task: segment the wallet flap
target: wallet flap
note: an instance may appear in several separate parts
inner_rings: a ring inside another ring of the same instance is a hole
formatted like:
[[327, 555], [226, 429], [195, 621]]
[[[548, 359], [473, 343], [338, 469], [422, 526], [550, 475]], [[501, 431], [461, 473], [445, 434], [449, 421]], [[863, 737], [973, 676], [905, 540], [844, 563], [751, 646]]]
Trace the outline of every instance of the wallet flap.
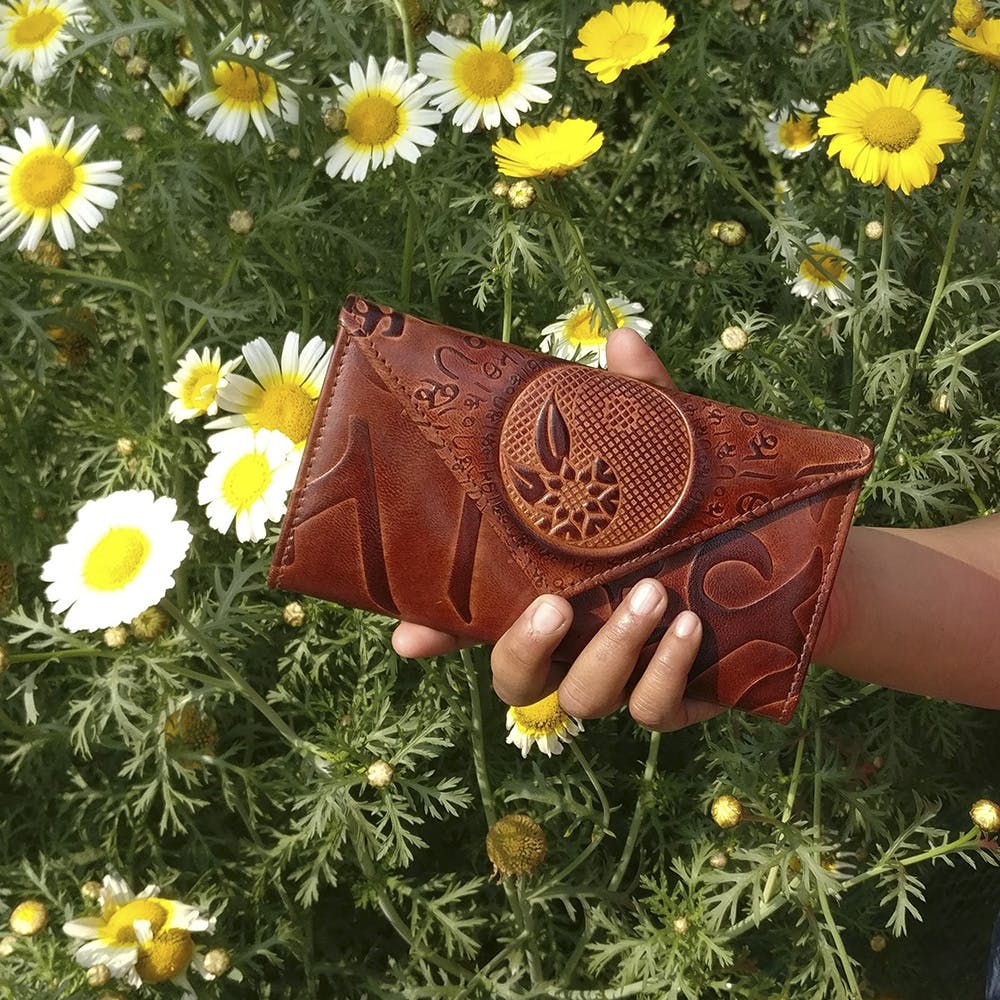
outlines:
[[352, 340], [472, 501], [506, 541], [514, 558], [540, 590], [571, 596], [686, 549], [863, 474], [871, 463], [871, 446], [866, 441], [811, 428], [556, 359], [411, 317], [351, 296], [341, 314], [341, 336]]

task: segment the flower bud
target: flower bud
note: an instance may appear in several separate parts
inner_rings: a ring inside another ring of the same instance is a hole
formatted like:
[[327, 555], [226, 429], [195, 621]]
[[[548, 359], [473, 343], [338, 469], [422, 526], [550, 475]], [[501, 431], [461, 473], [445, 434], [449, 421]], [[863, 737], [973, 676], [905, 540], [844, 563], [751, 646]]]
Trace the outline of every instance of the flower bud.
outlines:
[[729, 829], [738, 825], [743, 818], [744, 812], [741, 802], [734, 796], [726, 794], [717, 797], [711, 804], [711, 817], [720, 828]]
[[228, 219], [229, 228], [238, 235], [247, 235], [252, 232], [255, 226], [255, 219], [252, 213], [244, 209], [236, 209], [230, 215]]
[[133, 79], [140, 79], [146, 76], [150, 67], [149, 61], [145, 58], [139, 55], [135, 55], [128, 59], [125, 68], [126, 74]]
[[470, 17], [466, 14], [462, 12], [455, 12], [448, 16], [446, 23], [446, 29], [449, 34], [458, 38], [463, 38], [469, 35], [472, 29], [472, 22]]
[[332, 132], [340, 132], [345, 128], [346, 122], [346, 113], [338, 106], [332, 103], [322, 112], [322, 120], [325, 127]]
[[372, 787], [381, 789], [386, 787], [392, 782], [394, 774], [394, 766], [387, 761], [379, 759], [370, 764], [367, 770], [366, 775], [368, 783]]
[[699, 277], [706, 277], [711, 271], [711, 266], [707, 261], [699, 259], [699, 260], [695, 262], [694, 267], [695, 274]]
[[80, 886], [80, 892], [82, 897], [86, 900], [92, 902], [100, 901], [102, 888], [101, 884], [95, 880], [88, 880]]
[[10, 935], [6, 935], [2, 938], [0, 938], [0, 957], [8, 957], [14, 952], [16, 945], [16, 938]]
[[939, 413], [946, 414], [950, 408], [950, 397], [948, 391], [943, 391], [936, 392], [932, 398], [932, 408]]
[[714, 223], [710, 230], [711, 236], [726, 246], [732, 248], [738, 247], [745, 243], [748, 234], [745, 226], [737, 220], [728, 220]]
[[218, 742], [218, 725], [215, 719], [189, 700], [165, 719], [163, 731], [168, 751], [181, 765], [190, 770], [196, 770], [202, 766], [201, 761], [192, 758], [196, 756], [213, 756]]
[[986, 833], [995, 833], [1000, 832], [1000, 806], [994, 801], [987, 799], [982, 799], [975, 802], [970, 810], [970, 815], [976, 826]]
[[677, 935], [682, 936], [686, 934], [690, 928], [688, 917], [681, 916], [673, 920], [673, 929]]
[[709, 859], [709, 864], [713, 869], [720, 870], [726, 868], [729, 862], [729, 855], [723, 851], [719, 851], [712, 854]]
[[126, 59], [130, 56], [132, 48], [132, 42], [130, 38], [126, 36], [119, 36], [113, 42], [111, 47], [114, 54], [120, 58]]
[[519, 180], [510, 185], [507, 195], [508, 200], [511, 206], [517, 209], [525, 209], [531, 206], [535, 202], [536, 192], [534, 187], [529, 180]]
[[491, 191], [494, 196], [502, 199], [507, 197], [509, 189], [507, 181], [499, 180], [492, 185]]
[[225, 975], [231, 968], [231, 958], [228, 952], [222, 948], [213, 948], [204, 955], [202, 962], [203, 968], [208, 977], [214, 978]]
[[881, 239], [883, 235], [883, 226], [881, 222], [877, 220], [872, 220], [865, 224], [865, 234], [868, 239], [873, 241]]
[[126, 644], [128, 637], [128, 629], [123, 624], [105, 629], [103, 636], [104, 643], [108, 648], [113, 649], [121, 648]]
[[133, 440], [127, 437], [120, 437], [116, 442], [115, 448], [118, 456], [124, 458], [133, 454], [135, 443]]
[[486, 852], [493, 865], [493, 873], [498, 879], [505, 876], [533, 875], [544, 860], [547, 850], [547, 844], [543, 829], [535, 820], [525, 814], [511, 814], [498, 819], [489, 829], [486, 839]]
[[158, 606], [155, 605], [143, 611], [131, 621], [131, 628], [135, 637], [143, 641], [154, 641], [165, 633], [170, 624], [170, 619], [166, 612]]
[[298, 601], [292, 601], [285, 605], [282, 615], [284, 623], [289, 626], [297, 628], [302, 626], [305, 621], [305, 612], [303, 607]]
[[734, 353], [742, 350], [748, 345], [748, 335], [745, 329], [737, 325], [730, 325], [723, 330], [720, 336], [720, 341], [722, 345], [726, 350]]
[[146, 138], [146, 131], [144, 127], [138, 124], [134, 124], [127, 127], [123, 134], [124, 139], [131, 143], [140, 143]]
[[64, 264], [64, 256], [62, 250], [55, 242], [48, 240], [41, 240], [35, 250], [26, 250], [22, 252], [23, 259], [31, 263], [54, 268], [61, 268]]
[[888, 945], [888, 941], [885, 935], [881, 933], [876, 933], [869, 939], [869, 945], [872, 951], [876, 953], [880, 953], [884, 951]]
[[98, 964], [88, 968], [86, 972], [86, 980], [89, 986], [96, 988], [104, 987], [110, 980], [111, 976], [109, 967], [104, 964]]
[[12, 912], [9, 918], [10, 929], [17, 935], [24, 936], [33, 936], [44, 929], [48, 921], [48, 911], [45, 904], [37, 900], [26, 900], [19, 904]]

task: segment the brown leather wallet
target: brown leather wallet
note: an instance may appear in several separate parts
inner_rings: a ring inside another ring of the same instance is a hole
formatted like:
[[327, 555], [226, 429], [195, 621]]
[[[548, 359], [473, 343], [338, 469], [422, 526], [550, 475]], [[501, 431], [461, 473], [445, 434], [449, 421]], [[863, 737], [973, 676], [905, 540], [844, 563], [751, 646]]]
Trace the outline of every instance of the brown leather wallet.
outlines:
[[667, 609], [643, 654], [647, 658], [679, 610], [691, 608], [703, 622], [703, 641], [688, 681], [687, 694], [787, 722], [795, 706], [850, 524], [861, 480], [872, 465], [871, 443], [621, 377], [416, 318], [351, 296], [340, 313], [338, 338], [270, 571], [270, 585], [382, 613], [480, 641], [495, 641], [538, 594], [561, 593], [575, 608], [572, 627], [556, 658], [570, 663], [638, 580], [656, 576], [670, 595]]

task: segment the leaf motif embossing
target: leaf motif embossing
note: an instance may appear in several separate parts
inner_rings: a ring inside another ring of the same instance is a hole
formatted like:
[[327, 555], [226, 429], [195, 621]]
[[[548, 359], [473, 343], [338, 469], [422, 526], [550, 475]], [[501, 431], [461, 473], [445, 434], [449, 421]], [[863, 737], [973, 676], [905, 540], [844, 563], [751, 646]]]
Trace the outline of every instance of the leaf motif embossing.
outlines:
[[519, 465], [513, 465], [513, 479], [514, 485], [520, 495], [529, 503], [533, 504], [540, 500], [545, 494], [546, 490], [539, 474], [535, 471]]
[[560, 470], [562, 460], [568, 458], [570, 449], [569, 430], [555, 400], [555, 393], [550, 393], [549, 397], [539, 413], [536, 423], [535, 434], [536, 450], [545, 469], [554, 473]]

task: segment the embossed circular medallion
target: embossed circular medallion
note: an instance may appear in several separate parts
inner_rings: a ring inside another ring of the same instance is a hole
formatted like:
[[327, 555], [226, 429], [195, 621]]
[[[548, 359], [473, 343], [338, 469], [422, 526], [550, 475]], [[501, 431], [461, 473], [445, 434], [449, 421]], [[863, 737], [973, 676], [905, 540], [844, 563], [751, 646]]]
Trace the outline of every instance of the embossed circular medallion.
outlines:
[[686, 494], [692, 467], [692, 437], [686, 420], [677, 405], [664, 393], [646, 384], [575, 366], [551, 367], [532, 380], [511, 404], [500, 434], [501, 472], [509, 500], [516, 514], [548, 543], [591, 552], [617, 550], [640, 544], [667, 524]]

